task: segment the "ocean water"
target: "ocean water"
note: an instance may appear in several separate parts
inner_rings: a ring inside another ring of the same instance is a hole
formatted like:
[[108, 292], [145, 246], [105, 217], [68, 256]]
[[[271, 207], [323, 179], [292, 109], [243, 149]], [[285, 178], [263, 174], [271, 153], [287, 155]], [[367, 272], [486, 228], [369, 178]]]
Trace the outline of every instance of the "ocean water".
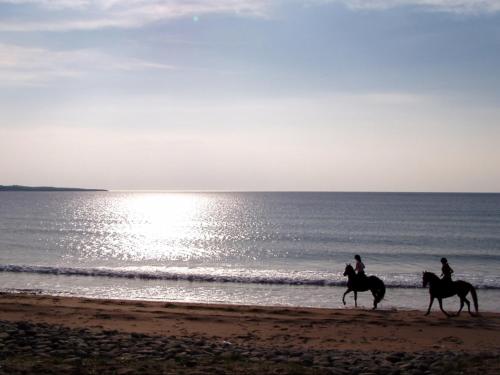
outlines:
[[[13, 292], [26, 290], [58, 295], [216, 303], [329, 307], [342, 307], [341, 298], [346, 280], [342, 275], [346, 264], [353, 261], [354, 254], [361, 254], [368, 274], [378, 275], [389, 288], [380, 308], [427, 308], [428, 292], [422, 288], [421, 276], [424, 269], [440, 274], [440, 258], [446, 256], [455, 272], [455, 278], [469, 281], [478, 288], [480, 310], [500, 311], [500, 194], [344, 193], [179, 193], [157, 192], [0, 192], [0, 290]], [[361, 306], [371, 306], [372, 297], [369, 292], [358, 295]], [[452, 310], [458, 307], [458, 298], [450, 298], [444, 304]], [[352, 306], [352, 296], [347, 303]]]

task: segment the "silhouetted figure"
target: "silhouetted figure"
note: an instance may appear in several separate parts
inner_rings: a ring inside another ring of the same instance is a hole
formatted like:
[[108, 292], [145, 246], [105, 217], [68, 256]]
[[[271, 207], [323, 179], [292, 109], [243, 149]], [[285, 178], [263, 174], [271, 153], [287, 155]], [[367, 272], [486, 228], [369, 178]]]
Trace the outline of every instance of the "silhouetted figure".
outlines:
[[453, 270], [448, 263], [447, 259], [443, 257], [442, 259], [441, 257], [442, 269], [442, 274], [441, 274], [443, 282], [444, 281], [450, 283], [452, 282], [452, 275], [454, 272]]
[[429, 284], [430, 301], [428, 309], [425, 315], [429, 315], [434, 299], [438, 298], [439, 305], [442, 312], [448, 317], [453, 316], [444, 310], [442, 304], [442, 299], [457, 295], [460, 297], [460, 308], [455, 316], [458, 316], [462, 310], [465, 302], [467, 304], [470, 315], [473, 315], [470, 308], [470, 302], [466, 297], [468, 293], [471, 293], [477, 315], [478, 313], [478, 303], [477, 294], [474, 287], [469, 283], [461, 280], [455, 281], [447, 281], [430, 272], [423, 272], [423, 285], [424, 289]]
[[361, 259], [360, 255], [355, 255], [354, 258], [356, 261], [355, 270], [358, 276], [366, 276], [365, 273], [365, 266]]
[[354, 295], [355, 305], [357, 308], [357, 292], [361, 292], [369, 290], [371, 291], [374, 298], [374, 304], [373, 309], [377, 309], [377, 304], [384, 298], [385, 294], [385, 286], [382, 280], [375, 276], [367, 276], [363, 273], [361, 277], [350, 264], [347, 264], [343, 275], [348, 277], [347, 290], [344, 294], [342, 300], [344, 305], [346, 304], [345, 297], [349, 292], [354, 291]]

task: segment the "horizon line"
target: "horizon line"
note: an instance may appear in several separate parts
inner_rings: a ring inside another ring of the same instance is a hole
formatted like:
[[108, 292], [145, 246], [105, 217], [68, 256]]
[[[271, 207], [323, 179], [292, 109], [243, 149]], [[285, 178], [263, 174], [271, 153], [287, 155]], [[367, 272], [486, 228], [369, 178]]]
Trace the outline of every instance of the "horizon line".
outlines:
[[245, 190], [235, 190], [213, 189], [105, 189], [110, 192], [154, 192], [177, 193], [358, 193], [403, 194], [500, 194], [500, 191], [405, 191], [359, 190]]
[[[4, 185], [0, 184], [0, 187], [21, 187], [33, 189], [40, 188], [61, 189], [90, 190], [106, 192], [154, 192], [177, 193], [378, 193], [382, 194], [386, 193], [399, 194], [500, 194], [500, 191], [445, 191], [441, 190], [437, 191], [415, 190], [332, 190], [315, 189], [307, 190], [294, 190], [264, 189], [260, 190], [244, 189], [125, 189], [121, 189], [105, 188], [101, 187], [97, 188], [93, 187], [73, 187], [50, 185], [24, 185], [16, 184]], [[18, 190], [22, 192], [24, 190]]]

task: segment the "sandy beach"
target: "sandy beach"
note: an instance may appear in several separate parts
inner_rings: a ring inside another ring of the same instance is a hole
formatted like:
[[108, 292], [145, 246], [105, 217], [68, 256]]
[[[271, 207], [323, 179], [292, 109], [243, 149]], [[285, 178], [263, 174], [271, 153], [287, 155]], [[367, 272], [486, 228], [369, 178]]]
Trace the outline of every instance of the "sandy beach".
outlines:
[[483, 313], [478, 317], [471, 317], [466, 313], [457, 318], [447, 318], [437, 311], [426, 317], [422, 311], [410, 311], [345, 309], [339, 310], [303, 308], [191, 304], [113, 300], [101, 300], [21, 294], [2, 294], [0, 298], [0, 319], [3, 328], [0, 337], [0, 373], [91, 373], [95, 372], [124, 374], [145, 371], [152, 373], [316, 373], [400, 373], [423, 374], [446, 373], [498, 373], [500, 369], [500, 313]]

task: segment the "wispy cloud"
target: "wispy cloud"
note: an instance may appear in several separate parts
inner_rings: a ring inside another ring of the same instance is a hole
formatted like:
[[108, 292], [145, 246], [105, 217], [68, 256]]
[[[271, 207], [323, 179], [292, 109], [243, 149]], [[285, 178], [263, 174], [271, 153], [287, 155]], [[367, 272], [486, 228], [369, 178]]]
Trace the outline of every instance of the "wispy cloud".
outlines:
[[153, 69], [175, 69], [169, 65], [135, 59], [114, 57], [96, 50], [88, 49], [65, 51], [55, 51], [46, 49], [4, 44], [0, 44], [0, 82], [9, 85], [38, 85], [46, 83], [54, 79], [66, 77], [82, 77], [97, 71], [114, 71], [118, 70], [125, 71]]
[[[40, 31], [92, 30], [106, 28], [137, 28], [156, 22], [186, 17], [202, 16], [210, 14], [230, 14], [238, 16], [256, 16], [260, 17], [268, 15], [273, 7], [285, 2], [282, 0], [0, 0], [0, 4], [9, 4], [15, 6], [26, 6], [35, 8], [31, 18], [12, 18], [0, 22], [0, 31], [24, 32]], [[411, 6], [429, 10], [467, 14], [489, 13], [500, 11], [500, 0], [296, 0], [296, 4], [306, 4], [311, 5], [330, 2], [342, 3], [353, 10], [378, 10], [398, 7]]]
[[0, 0], [0, 4], [2, 3], [16, 5], [33, 5], [50, 9], [75, 8], [83, 8], [89, 5], [91, 2], [87, 0]]
[[89, 30], [105, 28], [137, 28], [155, 22], [185, 17], [203, 16], [209, 14], [232, 14], [238, 16], [264, 16], [272, 1], [260, 0], [120, 0], [78, 0], [74, 1], [66, 0], [0, 0], [0, 4], [25, 5], [33, 6], [38, 9], [36, 18], [30, 20], [22, 19], [16, 19], [6, 20], [0, 23], [0, 31], [50, 31]]
[[410, 6], [428, 10], [466, 14], [494, 13], [500, 11], [500, 0], [323, 0], [323, 2], [340, 2], [352, 9], [377, 10], [399, 7]]

